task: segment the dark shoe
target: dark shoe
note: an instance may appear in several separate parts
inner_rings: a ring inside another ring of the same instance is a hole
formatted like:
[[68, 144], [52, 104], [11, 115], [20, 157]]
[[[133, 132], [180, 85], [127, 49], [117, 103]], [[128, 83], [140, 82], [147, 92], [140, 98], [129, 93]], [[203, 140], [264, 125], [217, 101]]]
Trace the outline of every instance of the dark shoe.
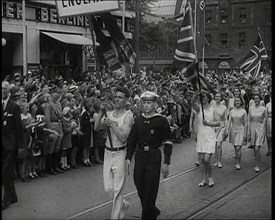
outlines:
[[79, 168], [75, 165], [71, 165], [71, 168], [75, 169]]
[[35, 177], [34, 178], [33, 174], [29, 174], [28, 176], [30, 179], [34, 179]]
[[56, 174], [55, 169], [54, 171], [53, 169], [48, 172], [50, 175], [57, 175], [57, 172]]
[[27, 177], [21, 177], [21, 181], [24, 182], [30, 182], [30, 179]]
[[9, 207], [9, 203], [5, 202], [2, 202], [2, 210], [4, 210], [8, 208]]
[[67, 170], [66, 167], [62, 167], [59, 169], [65, 172]]
[[37, 173], [33, 173], [34, 178], [38, 178], [39, 177]]
[[64, 171], [56, 167], [54, 170], [56, 171], [54, 172], [60, 173], [64, 173]]
[[40, 172], [42, 173], [44, 177], [47, 177], [48, 176], [46, 171], [44, 170]]
[[155, 220], [157, 216], [160, 215], [160, 211], [156, 206], [154, 210]]
[[90, 167], [94, 165], [93, 164], [89, 162], [88, 162], [84, 163], [85, 168], [86, 167]]
[[271, 154], [271, 152], [267, 152], [266, 155], [266, 156], [270, 156]]

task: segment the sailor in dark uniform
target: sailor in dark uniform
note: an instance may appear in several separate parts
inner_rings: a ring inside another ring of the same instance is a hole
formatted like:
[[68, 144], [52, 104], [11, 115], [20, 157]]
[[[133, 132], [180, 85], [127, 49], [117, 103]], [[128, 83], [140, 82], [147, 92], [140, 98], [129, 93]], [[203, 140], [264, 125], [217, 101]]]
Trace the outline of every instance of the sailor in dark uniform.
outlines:
[[163, 176], [165, 179], [168, 175], [169, 171], [170, 158], [172, 151], [171, 133], [169, 123], [165, 117], [155, 112], [157, 105], [157, 101], [158, 95], [150, 91], [146, 91], [141, 95], [141, 99], [143, 107], [143, 113], [136, 118], [127, 140], [127, 149], [126, 162], [129, 174], [131, 159], [136, 149], [135, 157], [134, 176], [134, 180], [142, 206], [142, 219], [155, 219], [160, 214], [160, 210], [155, 205], [159, 187], [161, 164], [162, 158], [160, 148], [164, 144], [164, 162], [162, 170]]

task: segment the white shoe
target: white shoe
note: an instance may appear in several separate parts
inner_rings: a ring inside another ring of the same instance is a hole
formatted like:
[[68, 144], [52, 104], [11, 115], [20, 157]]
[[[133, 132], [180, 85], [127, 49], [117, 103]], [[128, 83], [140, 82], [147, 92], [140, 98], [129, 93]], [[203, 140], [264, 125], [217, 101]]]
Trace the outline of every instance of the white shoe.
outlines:
[[259, 167], [254, 167], [254, 170], [257, 174], [260, 170]]
[[236, 170], [240, 170], [241, 168], [239, 164], [236, 164], [235, 167]]
[[203, 187], [203, 186], [207, 185], [207, 182], [208, 181], [204, 180], [198, 184], [199, 187]]
[[222, 165], [219, 161], [218, 166], [218, 168], [222, 168]]
[[218, 163], [216, 162], [212, 165], [215, 167], [217, 167]]
[[214, 182], [212, 177], [210, 178], [209, 179], [208, 186], [211, 187], [215, 186], [214, 185]]

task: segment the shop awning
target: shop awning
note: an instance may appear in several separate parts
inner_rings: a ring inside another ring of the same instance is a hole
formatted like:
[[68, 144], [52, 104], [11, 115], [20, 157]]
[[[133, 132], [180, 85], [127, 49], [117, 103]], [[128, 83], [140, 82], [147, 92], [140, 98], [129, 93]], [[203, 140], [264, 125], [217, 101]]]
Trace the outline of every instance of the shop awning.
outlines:
[[[57, 40], [67, 44], [82, 45], [93, 45], [93, 44], [92, 40], [87, 38], [80, 35], [66, 34], [55, 33], [49, 32], [40, 32], [42, 33]], [[100, 43], [96, 42], [96, 46], [99, 46], [99, 44]]]

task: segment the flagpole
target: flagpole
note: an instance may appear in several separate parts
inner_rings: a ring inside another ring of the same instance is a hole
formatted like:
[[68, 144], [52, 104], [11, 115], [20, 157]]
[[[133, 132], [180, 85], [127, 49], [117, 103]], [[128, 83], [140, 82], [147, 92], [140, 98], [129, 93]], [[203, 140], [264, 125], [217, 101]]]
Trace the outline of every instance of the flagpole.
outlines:
[[102, 93], [101, 75], [100, 77], [100, 75], [98, 62], [98, 58], [96, 48], [96, 44], [95, 40], [94, 31], [92, 20], [92, 16], [93, 16], [91, 13], [89, 16], [88, 14], [89, 24], [89, 25], [91, 33], [93, 45], [93, 49], [95, 58], [96, 74], [99, 82], [99, 89]]
[[[197, 41], [196, 37], [197, 33], [197, 23], [196, 25], [197, 21], [197, 0], [195, 0], [195, 6], [194, 23], [194, 46], [195, 50], [196, 60], [195, 62], [198, 64], [198, 60], [197, 45], [196, 47]], [[196, 72], [197, 70], [198, 83], [199, 91], [201, 91], [200, 78], [198, 66], [197, 64], [197, 67]], [[202, 113], [203, 119], [205, 119], [204, 112], [203, 104], [202, 100], [202, 96], [200, 92], [200, 101], [202, 109]], [[192, 13], [191, 7], [191, 4], [189, 0], [190, 8], [190, 9]], [[191, 21], [192, 19], [192, 14], [191, 12]], [[192, 22], [191, 23], [192, 25]]]
[[[260, 29], [258, 25], [258, 33], [262, 43], [263, 43], [263, 45], [265, 49], [266, 55], [267, 53], [266, 48], [264, 44], [263, 40], [260, 33]], [[269, 60], [269, 57], [268, 58]]]

